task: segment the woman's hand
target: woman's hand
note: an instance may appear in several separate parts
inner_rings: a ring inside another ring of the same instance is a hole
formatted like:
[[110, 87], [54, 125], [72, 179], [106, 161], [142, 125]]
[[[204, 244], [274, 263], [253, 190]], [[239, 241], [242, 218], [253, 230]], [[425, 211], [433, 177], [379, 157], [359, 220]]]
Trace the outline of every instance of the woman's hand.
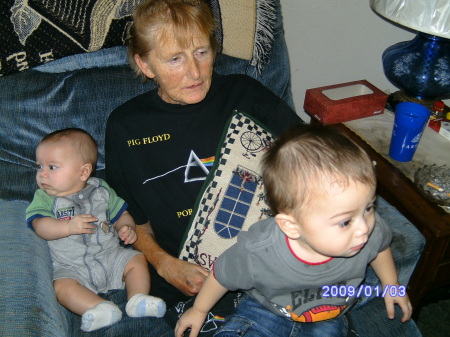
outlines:
[[164, 258], [164, 262], [160, 264], [158, 272], [164, 279], [178, 289], [187, 296], [193, 296], [198, 293], [209, 273], [201, 267], [195, 264], [175, 258], [169, 255]]
[[206, 277], [209, 273], [200, 266], [184, 261], [172, 256], [162, 249], [156, 241], [152, 228], [150, 223], [140, 225], [136, 226], [137, 240], [134, 245], [135, 249], [141, 251], [146, 257], [147, 261], [152, 264], [157, 271], [159, 275], [187, 296], [193, 296], [197, 294], [202, 286]]

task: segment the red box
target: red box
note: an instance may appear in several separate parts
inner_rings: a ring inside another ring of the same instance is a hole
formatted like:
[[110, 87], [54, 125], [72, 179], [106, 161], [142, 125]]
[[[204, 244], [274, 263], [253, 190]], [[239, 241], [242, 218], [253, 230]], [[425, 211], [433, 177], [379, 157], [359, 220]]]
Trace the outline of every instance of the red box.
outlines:
[[360, 80], [351, 82], [344, 83], [317, 88], [307, 89], [305, 94], [304, 109], [310, 116], [324, 125], [330, 124], [334, 124], [379, 114], [383, 114], [388, 97], [389, 96], [366, 80]]
[[450, 121], [446, 119], [441, 118], [439, 119], [430, 119], [428, 126], [435, 131], [447, 139], [450, 140]]

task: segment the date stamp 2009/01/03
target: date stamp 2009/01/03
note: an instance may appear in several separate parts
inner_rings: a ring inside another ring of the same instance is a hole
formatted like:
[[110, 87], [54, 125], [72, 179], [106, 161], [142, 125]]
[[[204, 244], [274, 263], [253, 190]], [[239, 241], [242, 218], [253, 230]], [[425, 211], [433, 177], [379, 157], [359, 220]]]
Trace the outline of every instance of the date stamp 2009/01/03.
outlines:
[[331, 285], [333, 286], [326, 285], [322, 286], [322, 297], [351, 297], [355, 296], [358, 298], [363, 296], [366, 297], [370, 297], [373, 295], [376, 297], [386, 297], [388, 294], [392, 297], [402, 297], [406, 296], [406, 286], [386, 285], [383, 287], [379, 285], [376, 286], [364, 285], [363, 284], [357, 287], [353, 286], [340, 285]]

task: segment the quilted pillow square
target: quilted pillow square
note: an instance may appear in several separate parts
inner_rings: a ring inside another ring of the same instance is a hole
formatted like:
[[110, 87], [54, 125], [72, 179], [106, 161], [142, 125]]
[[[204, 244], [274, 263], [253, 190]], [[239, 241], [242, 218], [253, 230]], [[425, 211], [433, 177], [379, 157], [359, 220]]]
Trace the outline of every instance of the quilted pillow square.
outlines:
[[216, 156], [215, 163], [204, 184], [195, 205], [191, 219], [182, 244], [179, 258], [200, 265], [209, 271], [214, 262], [220, 254], [236, 242], [238, 233], [245, 231], [254, 223], [271, 215], [270, 210], [265, 201], [265, 197], [262, 178], [260, 172], [260, 160], [275, 139], [272, 133], [263, 125], [248, 114], [241, 112], [235, 112], [231, 118], [224, 131]]

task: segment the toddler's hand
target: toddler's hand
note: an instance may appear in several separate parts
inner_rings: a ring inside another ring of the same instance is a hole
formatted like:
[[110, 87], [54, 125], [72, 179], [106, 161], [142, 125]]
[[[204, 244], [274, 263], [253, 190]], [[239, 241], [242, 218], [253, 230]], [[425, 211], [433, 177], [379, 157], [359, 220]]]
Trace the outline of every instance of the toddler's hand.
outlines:
[[119, 237], [126, 245], [133, 244], [137, 239], [137, 235], [135, 231], [129, 226], [127, 225], [125, 225], [121, 227], [118, 232]]
[[68, 221], [69, 233], [69, 235], [78, 234], [91, 234], [95, 231], [96, 227], [92, 222], [95, 222], [99, 220], [95, 217], [89, 214], [82, 214], [76, 216], [72, 218]]
[[[406, 322], [407, 321], [411, 318], [412, 312], [412, 305], [407, 294], [405, 292], [404, 296], [396, 296], [394, 297], [390, 295], [390, 292], [387, 292], [385, 299], [384, 297], [388, 317], [393, 320], [395, 313], [394, 304], [397, 303], [400, 307], [401, 308], [403, 313], [402, 322]], [[400, 286], [397, 283], [396, 287]]]
[[176, 325], [175, 329], [175, 333], [176, 337], [180, 337], [184, 336], [184, 332], [189, 328], [191, 328], [190, 337], [197, 337], [205, 321], [207, 314], [199, 311], [194, 308], [196, 307], [191, 307], [182, 314]]

